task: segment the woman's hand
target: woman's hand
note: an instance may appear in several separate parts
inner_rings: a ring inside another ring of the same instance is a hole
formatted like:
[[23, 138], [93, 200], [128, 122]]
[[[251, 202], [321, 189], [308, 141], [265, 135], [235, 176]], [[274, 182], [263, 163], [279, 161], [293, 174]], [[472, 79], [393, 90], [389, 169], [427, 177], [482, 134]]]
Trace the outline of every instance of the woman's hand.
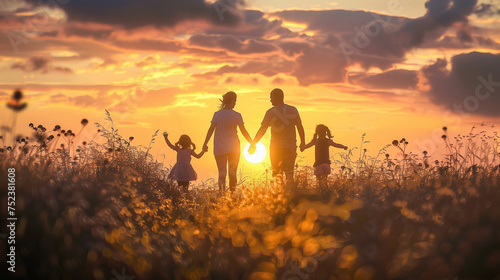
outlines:
[[208, 146], [206, 145], [204, 145], [202, 151], [205, 152], [203, 153], [208, 152]]

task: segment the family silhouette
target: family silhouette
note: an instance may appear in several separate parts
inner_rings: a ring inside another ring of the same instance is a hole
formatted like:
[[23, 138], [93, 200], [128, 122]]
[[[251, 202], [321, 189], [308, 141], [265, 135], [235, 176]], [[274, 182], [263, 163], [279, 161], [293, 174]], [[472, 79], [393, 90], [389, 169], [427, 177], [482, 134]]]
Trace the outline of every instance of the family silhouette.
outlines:
[[208, 144], [213, 134], [214, 138], [213, 150], [218, 170], [218, 180], [219, 192], [226, 191], [226, 178], [229, 174], [229, 190], [234, 193], [237, 182], [237, 172], [241, 151], [237, 130], [239, 129], [241, 133], [250, 144], [249, 153], [252, 154], [256, 150], [256, 145], [271, 126], [270, 156], [273, 176], [277, 179], [279, 183], [289, 188], [294, 186], [294, 170], [297, 153], [297, 140], [296, 131], [298, 132], [300, 140], [299, 148], [301, 152], [315, 145], [315, 156], [314, 171], [320, 186], [324, 184], [330, 171], [329, 149], [330, 145], [337, 148], [347, 149], [346, 146], [333, 142], [330, 130], [326, 126], [321, 124], [317, 126], [314, 136], [310, 143], [305, 144], [305, 134], [299, 112], [296, 108], [284, 103], [284, 92], [278, 88], [271, 90], [270, 99], [272, 106], [266, 113], [262, 121], [261, 125], [253, 140], [244, 125], [243, 119], [240, 113], [234, 110], [237, 99], [236, 92], [230, 91], [224, 94], [218, 111], [214, 113], [211, 123], [206, 135], [202, 150], [199, 154], [195, 152], [196, 147], [188, 135], [182, 135], [174, 146], [168, 139], [168, 133], [164, 133], [165, 140], [168, 146], [177, 152], [177, 161], [169, 173], [169, 178], [174, 180], [187, 191], [190, 182], [197, 179], [196, 173], [190, 163], [192, 156], [200, 158], [209, 150]]

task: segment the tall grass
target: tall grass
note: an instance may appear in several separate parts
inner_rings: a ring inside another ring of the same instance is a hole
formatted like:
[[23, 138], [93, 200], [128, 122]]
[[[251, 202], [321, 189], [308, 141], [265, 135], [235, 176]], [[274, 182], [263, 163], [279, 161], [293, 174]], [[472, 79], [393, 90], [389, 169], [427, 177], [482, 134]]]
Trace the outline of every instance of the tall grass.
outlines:
[[[293, 192], [284, 192], [281, 187], [260, 178], [253, 178], [238, 185], [236, 193], [219, 196], [214, 181], [203, 182], [186, 194], [167, 178], [169, 170], [149, 153], [150, 147], [133, 146], [133, 137], [126, 139], [120, 136], [108, 112], [106, 125], [98, 124], [92, 129], [84, 120], [78, 134], [57, 126], [50, 131], [41, 125], [32, 125], [34, 136], [21, 138], [10, 148], [3, 146], [0, 151], [0, 182], [7, 182], [7, 168], [16, 168], [16, 202], [18, 222], [17, 249], [20, 258], [19, 269], [13, 276], [35, 279], [110, 279], [123, 271], [140, 279], [455, 279], [500, 279], [500, 232], [499, 143], [498, 134], [471, 131], [470, 135], [453, 137], [444, 129], [443, 145], [448, 151], [443, 161], [432, 162], [433, 155], [426, 153], [419, 155], [407, 151], [408, 142], [404, 139], [385, 146], [372, 158], [360, 145], [358, 157], [353, 150], [333, 155], [334, 169], [326, 187], [318, 188], [310, 166], [297, 166], [296, 179], [298, 186]], [[82, 130], [92, 131], [92, 139], [80, 139]], [[2, 202], [6, 202], [7, 190], [2, 187], [0, 194]], [[1, 208], [2, 220], [6, 220], [6, 209]]]

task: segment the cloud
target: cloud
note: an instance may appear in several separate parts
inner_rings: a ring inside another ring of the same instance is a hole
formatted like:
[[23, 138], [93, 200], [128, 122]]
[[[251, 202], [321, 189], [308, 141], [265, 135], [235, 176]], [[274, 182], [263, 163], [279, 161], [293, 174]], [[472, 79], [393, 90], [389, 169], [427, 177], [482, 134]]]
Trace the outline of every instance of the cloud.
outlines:
[[17, 62], [11, 65], [10, 69], [17, 69], [28, 72], [33, 72], [40, 71], [45, 74], [46, 73], [56, 71], [54, 72], [67, 73], [73, 73], [72, 69], [66, 67], [54, 66], [50, 65], [51, 61], [47, 58], [41, 57], [32, 57], [23, 62]]
[[395, 69], [397, 70], [392, 70], [378, 74], [368, 75], [362, 75], [359, 77], [353, 77], [353, 82], [368, 88], [389, 89], [416, 89], [418, 82], [418, 72], [409, 70], [401, 69]]
[[190, 45], [209, 48], [215, 48], [227, 50], [235, 53], [242, 54], [265, 53], [272, 52], [278, 49], [274, 45], [264, 42], [260, 42], [253, 39], [242, 41], [234, 36], [228, 35], [220, 36], [192, 35], [189, 40]]
[[[58, 6], [67, 14], [69, 21], [88, 22], [92, 22], [120, 26], [126, 29], [132, 29], [147, 26], [154, 26], [159, 28], [166, 27], [172, 27], [185, 20], [204, 20], [210, 22], [215, 25], [236, 25], [240, 20], [236, 7], [227, 1], [220, 1], [213, 3], [209, 3], [204, 0], [108, 0], [104, 1], [100, 0], [72, 0]], [[28, 0], [34, 4], [38, 4], [38, 0]]]
[[473, 52], [454, 56], [451, 60], [451, 70], [447, 69], [447, 61], [443, 59], [439, 59], [433, 64], [422, 68], [421, 72], [423, 80], [421, 86], [422, 90], [428, 95], [431, 101], [448, 109], [458, 114], [473, 114], [487, 116], [500, 116], [500, 55], [487, 53]]
[[216, 71], [207, 72], [200, 74], [195, 74], [191, 76], [198, 78], [204, 78], [211, 79], [217, 76], [229, 73], [253, 74], [257, 73], [268, 77], [273, 76], [280, 73], [289, 73], [293, 69], [294, 63], [293, 61], [283, 59], [277, 56], [272, 56], [262, 61], [248, 61], [240, 66], [230, 65], [225, 65], [220, 68]]

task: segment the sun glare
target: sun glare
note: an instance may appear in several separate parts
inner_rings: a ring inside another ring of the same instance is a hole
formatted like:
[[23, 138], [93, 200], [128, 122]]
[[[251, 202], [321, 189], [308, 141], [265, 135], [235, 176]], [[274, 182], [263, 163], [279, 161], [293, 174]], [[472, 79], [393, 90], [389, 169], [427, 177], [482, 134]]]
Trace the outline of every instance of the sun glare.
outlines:
[[266, 149], [264, 145], [260, 142], [259, 141], [256, 145], [256, 149], [254, 153], [253, 154], [249, 154], [248, 149], [249, 151], [250, 143], [248, 143], [244, 146], [243, 153], [244, 157], [248, 162], [253, 163], [258, 163], [264, 160], [266, 156]]

